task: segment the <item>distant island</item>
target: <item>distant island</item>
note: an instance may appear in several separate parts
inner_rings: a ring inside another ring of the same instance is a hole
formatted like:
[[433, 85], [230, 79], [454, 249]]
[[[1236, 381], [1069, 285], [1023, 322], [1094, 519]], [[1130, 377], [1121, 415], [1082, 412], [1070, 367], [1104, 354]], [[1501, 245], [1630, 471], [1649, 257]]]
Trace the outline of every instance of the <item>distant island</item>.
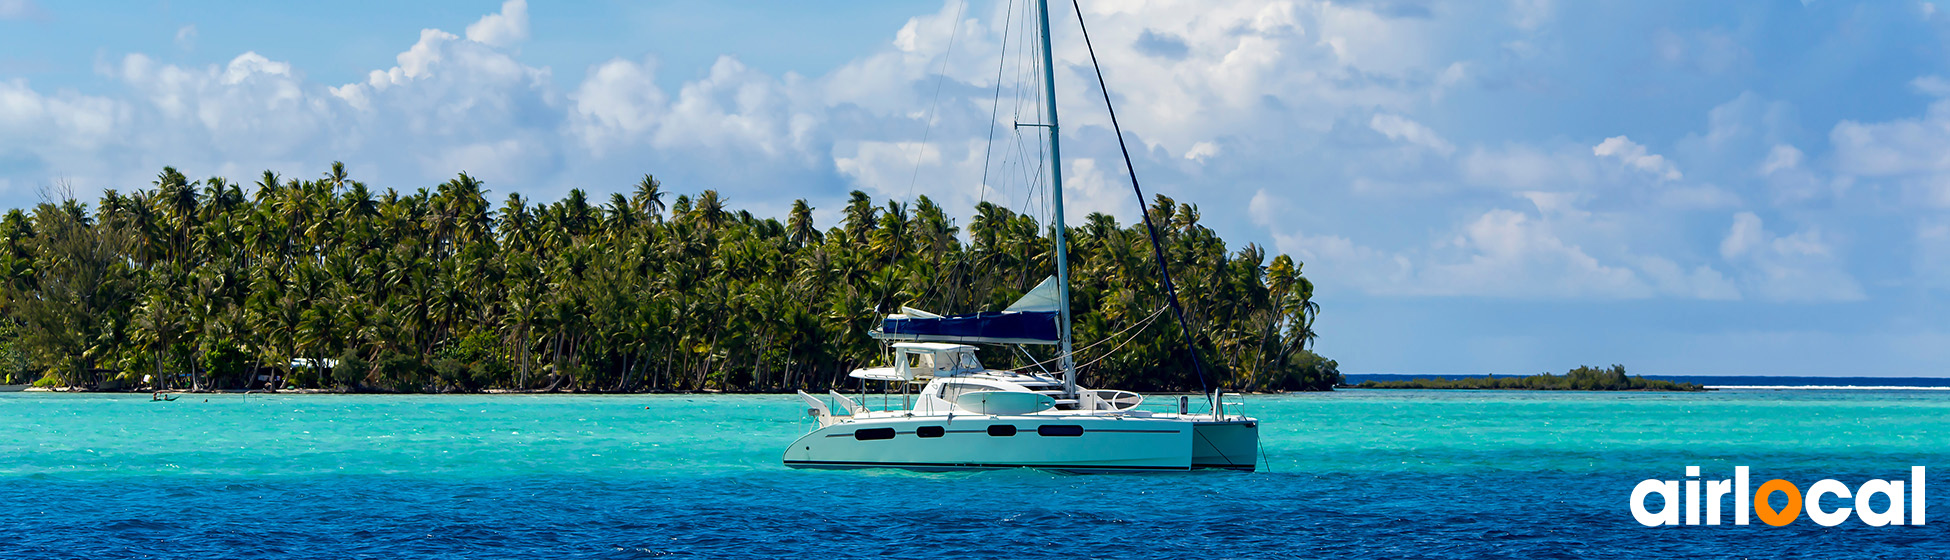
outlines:
[[[606, 194], [574, 189], [555, 202], [530, 199], [503, 185], [496, 205], [485, 182], [465, 173], [428, 188], [374, 188], [349, 177], [341, 163], [321, 174], [296, 180], [267, 171], [252, 182], [190, 177], [166, 166], [147, 187], [105, 191], [92, 203], [68, 192], [0, 216], [0, 383], [92, 390], [291, 390], [421, 393], [480, 392], [785, 392], [858, 386], [851, 369], [886, 363], [883, 346], [869, 336], [886, 314], [906, 306], [947, 314], [999, 309], [1054, 273], [1052, 231], [1035, 217], [982, 201], [965, 225], [925, 195], [910, 201], [877, 200], [858, 190], [829, 210], [838, 223], [819, 228], [811, 201], [752, 201], [784, 214], [773, 218], [736, 208], [716, 190], [673, 196], [649, 174]], [[1201, 223], [1198, 207], [1159, 196], [1145, 209], [1157, 225], [1212, 385], [1236, 391], [1328, 390], [1343, 383], [1335, 362], [1310, 351], [1319, 306], [1300, 262], [1250, 243], [1236, 248]], [[1145, 228], [1096, 212], [1068, 231], [1078, 359], [1087, 383], [1150, 391], [1202, 390], [1176, 321], [1153, 321], [1165, 304]], [[1030, 368], [1053, 357], [1051, 347], [997, 348], [980, 354], [988, 366]]]
[[1615, 364], [1608, 368], [1595, 368], [1582, 365], [1562, 375], [1544, 373], [1536, 375], [1496, 377], [1492, 375], [1481, 377], [1416, 379], [1403, 381], [1365, 381], [1353, 387], [1365, 389], [1451, 389], [1474, 390], [1564, 390], [1587, 391], [1706, 391], [1711, 389], [1699, 384], [1647, 379], [1641, 376], [1627, 376], [1624, 366]]

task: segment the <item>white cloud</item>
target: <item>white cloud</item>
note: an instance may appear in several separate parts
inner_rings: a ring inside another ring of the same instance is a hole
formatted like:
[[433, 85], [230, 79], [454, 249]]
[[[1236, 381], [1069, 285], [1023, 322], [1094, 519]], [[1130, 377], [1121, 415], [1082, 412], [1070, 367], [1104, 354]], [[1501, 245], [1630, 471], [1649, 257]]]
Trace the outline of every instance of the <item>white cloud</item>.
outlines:
[[1939, 101], [1932, 104], [1924, 118], [1865, 124], [1846, 119], [1836, 125], [1830, 135], [1830, 142], [1834, 145], [1838, 168], [1847, 173], [1869, 176], [1896, 176], [1939, 173], [1950, 170], [1950, 126], [1950, 101]]
[[1916, 78], [1910, 82], [1912, 87], [1925, 94], [1937, 97], [1950, 97], [1950, 81], [1936, 75], [1929, 75]]
[[614, 59], [592, 68], [572, 97], [571, 119], [586, 148], [601, 154], [620, 144], [636, 138], [647, 137], [666, 116], [668, 109], [668, 98], [655, 81], [653, 61], [646, 60], [641, 64], [621, 59]]
[[1788, 204], [1810, 200], [1825, 196], [1839, 197], [1846, 192], [1849, 181], [1824, 179], [1821, 175], [1804, 165], [1805, 154], [1796, 147], [1785, 144], [1775, 144], [1755, 171], [1765, 181], [1777, 203]]
[[781, 80], [751, 69], [731, 57], [720, 57], [705, 78], [684, 84], [671, 104], [669, 121], [658, 130], [655, 139], [658, 146], [693, 145], [715, 148], [733, 147], [753, 150], [765, 156], [801, 160], [824, 156], [813, 143], [818, 117], [809, 101], [799, 95], [806, 90], [800, 77], [789, 73]]
[[[463, 169], [511, 174], [489, 178], [500, 183], [529, 182], [554, 175], [565, 149], [559, 140], [562, 104], [545, 70], [525, 66], [497, 47], [430, 28], [397, 58], [399, 66], [373, 72], [362, 82], [331, 87], [308, 81], [294, 65], [248, 51], [221, 64], [176, 66], [139, 53], [103, 60], [97, 71], [126, 89], [107, 97], [37, 93], [21, 80], [0, 83], [0, 130], [0, 149], [36, 175], [71, 178], [80, 190], [141, 185], [159, 167], [170, 164], [191, 174], [221, 174], [240, 180], [268, 167], [287, 174], [308, 173], [338, 159], [368, 174], [359, 178], [407, 188], [439, 180]], [[519, 1], [509, 3], [502, 19], [475, 34], [499, 43], [496, 29], [526, 28]], [[186, 48], [195, 37], [194, 26], [177, 30]]]
[[499, 48], [510, 48], [529, 38], [529, 26], [526, 0], [507, 0], [499, 13], [486, 15], [476, 22], [467, 26], [465, 31], [467, 39]]
[[1631, 167], [1647, 172], [1666, 180], [1673, 181], [1681, 179], [1682, 175], [1676, 167], [1662, 156], [1649, 153], [1645, 147], [1633, 142], [1625, 136], [1615, 136], [1607, 139], [1592, 148], [1592, 153], [1597, 156], [1616, 159]]
[[[853, 178], [854, 182], [870, 192], [893, 198], [907, 199], [916, 186], [917, 167], [932, 167], [930, 184], [940, 181], [942, 158], [942, 151], [938, 145], [915, 142], [861, 142], [847, 155], [836, 155], [835, 163], [841, 173]], [[920, 194], [937, 194], [930, 188]], [[950, 193], [962, 189], [949, 189]]]
[[[1536, 214], [1506, 209], [1490, 209], [1421, 246], [1402, 251], [1388, 251], [1365, 246], [1343, 236], [1308, 234], [1281, 217], [1291, 212], [1283, 198], [1262, 190], [1253, 197], [1251, 215], [1256, 223], [1273, 229], [1277, 248], [1314, 265], [1309, 269], [1323, 285], [1387, 296], [1490, 297], [1533, 300], [1678, 298], [1683, 299], [1740, 299], [1740, 290], [1717, 270], [1703, 263], [1685, 267], [1670, 259], [1618, 248], [1619, 241], [1633, 236], [1632, 229], [1613, 222], [1617, 217], [1600, 215], [1578, 208], [1572, 193], [1521, 192], [1538, 209]], [[1603, 259], [1581, 240], [1602, 246]]]
[[1490, 210], [1469, 223], [1446, 244], [1459, 256], [1430, 264], [1426, 273], [1426, 289], [1433, 295], [1482, 295], [1523, 298], [1639, 298], [1652, 296], [1651, 290], [1631, 269], [1602, 263], [1578, 246], [1567, 243], [1548, 224], [1523, 213], [1506, 210]]
[[1787, 171], [1798, 169], [1804, 156], [1800, 150], [1790, 145], [1778, 144], [1771, 149], [1767, 158], [1762, 163], [1758, 172], [1764, 176], [1774, 175]]
[[1741, 282], [1759, 298], [1772, 301], [1855, 301], [1866, 297], [1860, 285], [1843, 268], [1834, 248], [1818, 229], [1811, 228], [1785, 236], [1778, 236], [1766, 230], [1761, 218], [1752, 212], [1739, 212], [1734, 215], [1731, 228], [1719, 245], [1722, 258], [1742, 268]]
[[45, 96], [31, 89], [25, 80], [17, 79], [0, 83], [0, 150], [8, 149], [50, 155], [61, 155], [92, 152], [101, 148], [115, 138], [117, 126], [127, 120], [127, 112], [123, 104], [109, 98], [80, 95], [68, 92]]
[[198, 33], [197, 29], [195, 25], [186, 25], [179, 28], [176, 32], [174, 42], [179, 49], [187, 51], [195, 49], [194, 48]]
[[[74, 118], [81, 129], [62, 132], [35, 123], [36, 131], [0, 140], [30, 147], [36, 173], [75, 173], [84, 187], [128, 184], [166, 163], [187, 169], [315, 168], [334, 160], [371, 164], [375, 179], [406, 185], [451, 175], [450, 164], [522, 174], [497, 180], [554, 189], [615, 170], [663, 161], [706, 163], [744, 178], [816, 177], [823, 190], [867, 175], [838, 168], [859, 144], [928, 142], [944, 147], [944, 166], [968, 159], [963, 144], [986, 137], [988, 100], [1006, 32], [1020, 28], [1020, 16], [1005, 26], [1001, 2], [959, 13], [959, 2], [942, 1], [938, 12], [911, 19], [883, 48], [819, 77], [767, 74], [723, 56], [702, 77], [660, 88], [652, 58], [614, 59], [590, 67], [566, 89], [555, 87], [551, 69], [526, 65], [515, 54], [531, 33], [527, 3], [514, 0], [454, 31], [426, 28], [386, 66], [348, 84], [309, 83], [301, 67], [248, 52], [217, 65], [170, 63], [150, 53], [109, 57], [104, 72], [127, 89], [104, 97], [40, 93], [18, 84], [41, 107], [59, 100], [107, 105]], [[1447, 154], [1457, 148], [1403, 115], [1468, 84], [1473, 66], [1432, 43], [1436, 21], [1381, 13], [1382, 7], [1297, 1], [1227, 2], [1160, 0], [1138, 10], [1123, 2], [1085, 2], [1098, 45], [1131, 45], [1146, 31], [1184, 43], [1183, 56], [1153, 57], [1129, 48], [1100, 48], [1128, 133], [1143, 143], [1135, 157], [1165, 164], [1164, 193], [1198, 184], [1195, 174], [1232, 174], [1255, 149], [1330, 128], [1337, 110], [1384, 116], [1380, 123], [1402, 141]], [[1063, 39], [1056, 53], [1066, 136], [1086, 146], [1109, 136], [1081, 43]], [[1036, 84], [1020, 67], [1003, 74], [1005, 93]], [[28, 138], [113, 144], [113, 149], [73, 150]], [[930, 129], [926, 120], [937, 75], [948, 79]], [[1088, 168], [1106, 177], [1104, 193], [1115, 193], [1121, 165], [1100, 169]], [[1035, 111], [998, 116], [998, 125], [1037, 121]], [[178, 28], [185, 49], [193, 45], [197, 27]], [[1114, 153], [1102, 149], [1078, 159], [1107, 161]], [[117, 138], [87, 133], [119, 128]], [[953, 39], [954, 56], [940, 58]], [[1012, 53], [1024, 38], [1009, 37]], [[36, 108], [33, 123], [49, 118]]]
[[1858, 177], [1889, 180], [1899, 187], [1908, 201], [1941, 208], [1950, 206], [1950, 98], [1933, 102], [1922, 117], [1867, 124], [1849, 120], [1840, 121], [1831, 131], [1829, 140], [1834, 149], [1835, 168], [1844, 175], [1837, 180], [1845, 181]]
[[1427, 127], [1399, 115], [1379, 113], [1370, 118], [1369, 127], [1393, 140], [1397, 140], [1424, 147], [1444, 156], [1449, 155], [1455, 151], [1455, 147]]
[[1219, 155], [1221, 150], [1219, 146], [1212, 142], [1199, 142], [1194, 144], [1183, 156], [1185, 159], [1202, 162], [1207, 159]]
[[[1546, 60], [1563, 45], [1551, 36], [1557, 6], [1542, 0], [1418, 9], [1385, 3], [1147, 1], [1138, 3], [1097, 0], [1083, 5], [1147, 190], [1205, 204], [1209, 222], [1237, 242], [1270, 232], [1284, 250], [1322, 261], [1309, 272], [1374, 294], [1532, 299], [1783, 299], [1777, 286], [1843, 269], [1839, 242], [1815, 228], [1776, 236], [1757, 224], [1688, 233], [1756, 202], [1801, 202], [1838, 192], [1854, 176], [1887, 177], [1950, 203], [1950, 177], [1948, 116], [1836, 126], [1833, 159], [1775, 125], [1792, 120], [1783, 105], [1748, 93], [1709, 112], [1707, 130], [1666, 146], [1643, 146], [1616, 131], [1490, 134], [1443, 114], [1475, 99], [1466, 89], [1559, 92], [1509, 66]], [[697, 75], [674, 81], [652, 55], [601, 60], [563, 81], [517, 55], [530, 33], [526, 3], [516, 0], [455, 33], [431, 28], [401, 39], [395, 61], [344, 85], [309, 82], [303, 68], [251, 52], [209, 63], [168, 64], [162, 55], [109, 56], [103, 73], [127, 90], [97, 97], [0, 81], [0, 155], [26, 154], [37, 174], [74, 175], [81, 187], [140, 185], [162, 164], [243, 178], [265, 167], [306, 175], [335, 159], [354, 162], [362, 180], [410, 189], [464, 170], [486, 177], [496, 190], [547, 197], [568, 187], [619, 188], [644, 172], [657, 172], [674, 189], [720, 188], [754, 206], [785, 197], [820, 199], [851, 187], [898, 199], [924, 193], [959, 214], [986, 197], [1034, 213], [1040, 203], [1019, 184], [1035, 182], [1036, 133], [1009, 126], [1041, 118], [1036, 110], [994, 117], [999, 132], [1032, 136], [1019, 153], [1007, 142], [985, 143], [1004, 30], [1001, 3], [959, 14], [957, 1], [910, 20], [880, 48], [820, 77], [766, 73], [726, 55]], [[1129, 221], [1136, 213], [1081, 43], [1060, 39], [1056, 54], [1072, 218], [1099, 209]], [[1682, 35], [1680, 59], [1704, 68], [1708, 36]], [[1163, 55], [1130, 47], [1148, 35], [1172, 43]], [[1003, 99], [1020, 87], [1021, 68], [1004, 68]], [[1465, 24], [1502, 24], [1503, 33]]]
[[1681, 298], [1707, 300], [1740, 300], [1742, 296], [1737, 285], [1718, 270], [1703, 264], [1695, 266], [1689, 270], [1668, 259], [1655, 256], [1646, 256], [1635, 260], [1636, 268], [1658, 292]]

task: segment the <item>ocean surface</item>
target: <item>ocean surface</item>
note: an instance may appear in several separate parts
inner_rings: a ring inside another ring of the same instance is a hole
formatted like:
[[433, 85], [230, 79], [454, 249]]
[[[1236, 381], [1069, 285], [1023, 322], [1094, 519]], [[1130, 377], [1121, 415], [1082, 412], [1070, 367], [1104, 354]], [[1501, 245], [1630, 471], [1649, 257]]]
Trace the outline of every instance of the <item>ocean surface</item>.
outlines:
[[[0, 558], [1204, 558], [1652, 558], [1657, 557], [1932, 558], [1950, 551], [1950, 392], [1903, 390], [1718, 391], [1705, 394], [1344, 390], [1332, 393], [1240, 397], [1240, 409], [1261, 418], [1265, 461], [1259, 473], [1069, 475], [1026, 470], [926, 474], [897, 471], [796, 471], [780, 466], [780, 450], [809, 427], [789, 396], [456, 396], [220, 395], [151, 403], [147, 395], [8, 393], [0, 401]], [[1730, 478], [1733, 465], [1751, 466], [1755, 482], [1784, 477], [1804, 489], [1815, 480], [1904, 479], [1913, 464], [1931, 467], [1930, 522], [1921, 526], [1815, 525], [1804, 516], [1794, 525], [1643, 527], [1632, 519], [1627, 497], [1643, 478], [1682, 479], [1686, 465], [1702, 466], [1708, 478]]]
[[[1646, 379], [1654, 379], [1697, 384], [1717, 388], [1760, 389], [1891, 389], [1896, 388], [1950, 390], [1950, 377], [1870, 377], [1814, 376], [1719, 376], [1697, 375], [1646, 375]], [[1353, 385], [1366, 381], [1401, 381], [1428, 378], [1455, 379], [1485, 376], [1482, 374], [1346, 374], [1346, 384]], [[1523, 375], [1497, 374], [1496, 377], [1520, 377]]]

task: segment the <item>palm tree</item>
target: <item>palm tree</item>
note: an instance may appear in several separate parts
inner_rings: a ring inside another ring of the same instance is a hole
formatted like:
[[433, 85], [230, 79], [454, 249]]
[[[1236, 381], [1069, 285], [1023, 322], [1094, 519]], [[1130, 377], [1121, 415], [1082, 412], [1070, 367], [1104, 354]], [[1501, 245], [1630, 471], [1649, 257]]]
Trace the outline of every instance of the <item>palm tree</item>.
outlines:
[[801, 247], [808, 244], [820, 242], [822, 236], [820, 231], [815, 227], [812, 214], [813, 209], [806, 200], [802, 198], [794, 201], [789, 214], [788, 223], [788, 233], [790, 242], [796, 247]]
[[[535, 387], [543, 384], [575, 390], [835, 388], [850, 368], [880, 359], [879, 343], [867, 335], [884, 312], [902, 304], [958, 312], [995, 309], [1053, 272], [1053, 232], [1029, 216], [986, 202], [976, 206], [966, 242], [947, 211], [925, 196], [908, 205], [852, 191], [831, 234], [817, 229], [808, 200], [795, 200], [783, 222], [731, 208], [717, 190], [679, 197], [666, 209], [659, 180], [646, 174], [628, 196], [616, 192], [595, 206], [579, 188], [554, 203], [535, 203], [514, 192], [492, 206], [479, 179], [464, 173], [429, 189], [371, 191], [337, 164], [315, 181], [286, 181], [268, 170], [254, 182], [254, 197], [221, 176], [193, 182], [171, 167], [156, 175], [153, 191], [105, 192], [95, 212], [74, 199], [0, 217], [0, 311], [15, 330], [0, 329], [0, 341], [30, 350], [69, 382], [86, 382], [100, 366], [158, 375], [166, 386], [187, 373], [193, 389], [235, 381], [201, 369], [207, 358], [242, 351], [255, 372], [269, 368], [273, 385], [336, 386], [349, 379], [404, 391]], [[1324, 388], [1339, 378], [1334, 363], [1311, 352], [1319, 306], [1298, 262], [1251, 243], [1235, 251], [1200, 221], [1197, 207], [1158, 197], [1144, 209], [1158, 223], [1199, 351], [1211, 354], [1221, 383], [1243, 388]], [[1162, 306], [1146, 229], [1095, 213], [1070, 234], [1075, 327], [1079, 340], [1099, 340], [1154, 315]], [[1141, 329], [1088, 374], [1142, 389], [1190, 389], [1189, 359], [1174, 321]], [[373, 365], [335, 378], [288, 376], [292, 359], [334, 356]], [[73, 278], [86, 271], [98, 295], [80, 299]], [[58, 239], [125, 239], [106, 245], [59, 245]]]
[[661, 188], [661, 183], [650, 174], [645, 174], [641, 180], [635, 185], [635, 189], [631, 199], [637, 210], [652, 221], [661, 221], [665, 206], [662, 200], [664, 193]]

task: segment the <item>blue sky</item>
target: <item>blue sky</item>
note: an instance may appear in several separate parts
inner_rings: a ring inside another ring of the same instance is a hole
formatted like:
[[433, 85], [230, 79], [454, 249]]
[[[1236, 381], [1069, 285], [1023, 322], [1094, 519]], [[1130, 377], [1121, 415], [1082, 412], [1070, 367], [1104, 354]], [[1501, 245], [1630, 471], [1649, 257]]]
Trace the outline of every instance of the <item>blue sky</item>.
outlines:
[[[1643, 374], [1950, 375], [1950, 74], [1945, 57], [1950, 18], [1930, 2], [1358, 1], [1093, 0], [1082, 2], [1147, 188], [1200, 206], [1205, 222], [1237, 245], [1251, 242], [1300, 258], [1321, 289], [1320, 349], [1351, 372], [1524, 373], [1619, 362]], [[165, 164], [199, 177], [314, 176], [336, 159], [373, 185], [413, 190], [465, 170], [485, 179], [496, 198], [513, 191], [552, 200], [573, 187], [611, 193], [649, 171], [682, 193], [716, 187], [737, 206], [777, 215], [797, 197], [812, 200], [826, 226], [849, 189], [904, 199], [927, 193], [963, 216], [984, 198], [1035, 211], [1042, 206], [1023, 180], [1035, 147], [1008, 134], [1017, 106], [1020, 13], [1008, 0], [808, 2], [522, 2], [160, 3], [0, 0], [0, 205], [31, 205], [45, 186], [64, 182], [85, 193], [141, 187]], [[1068, 5], [1053, 13], [1072, 211], [1136, 216]], [[1004, 105], [991, 119], [998, 74]]]

